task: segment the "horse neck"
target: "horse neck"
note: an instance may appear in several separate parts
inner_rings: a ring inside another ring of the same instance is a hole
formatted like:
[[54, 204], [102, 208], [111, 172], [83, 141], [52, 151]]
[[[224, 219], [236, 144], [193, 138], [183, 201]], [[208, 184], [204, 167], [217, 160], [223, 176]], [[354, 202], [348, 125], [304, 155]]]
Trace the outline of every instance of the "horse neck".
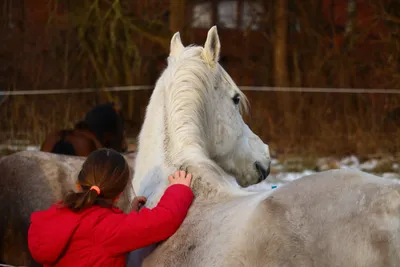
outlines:
[[231, 184], [227, 174], [213, 161], [204, 154], [197, 150], [199, 146], [188, 147], [184, 147], [183, 151], [166, 151], [165, 146], [165, 138], [166, 130], [164, 116], [164, 110], [160, 104], [163, 103], [163, 92], [157, 85], [148, 106], [145, 119], [139, 137], [138, 151], [135, 163], [135, 171], [133, 181], [133, 185], [136, 195], [147, 196], [147, 207], [151, 208], [155, 206], [168, 186], [168, 175], [173, 174], [180, 166], [175, 166], [171, 158], [178, 154], [181, 155], [179, 162], [184, 168], [188, 168], [188, 172], [193, 174], [192, 188], [197, 198], [205, 197], [209, 198], [213, 196], [230, 195], [234, 192], [238, 192], [238, 188]]
[[[135, 174], [133, 180], [133, 186], [137, 195], [146, 196], [147, 200], [146, 206], [150, 208], [155, 206], [169, 185], [168, 180], [168, 176], [174, 173], [180, 167], [174, 165], [169, 159], [171, 156], [168, 151], [165, 151], [163, 143], [164, 134], [163, 127], [154, 127], [155, 124], [149, 125], [143, 124], [142, 133], [140, 139], [136, 161]], [[192, 188], [197, 198], [207, 197], [205, 198], [216, 197], [222, 195], [231, 195], [233, 186], [224, 176], [228, 176], [221, 168], [211, 160], [204, 156], [199, 155], [195, 160], [188, 155], [182, 163], [182, 167], [193, 174]], [[147, 132], [144, 134], [147, 129], [155, 131], [153, 133]], [[187, 150], [182, 152], [183, 156]]]
[[[229, 181], [228, 175], [213, 165], [210, 166], [208, 161], [201, 162], [201, 160], [194, 162], [185, 162], [184, 167], [189, 173], [193, 174], [192, 184], [191, 187], [197, 199], [205, 199], [215, 201], [221, 198], [225, 199], [241, 195], [247, 195], [250, 193], [241, 190]], [[147, 168], [147, 172], [142, 175], [139, 172], [134, 178], [134, 188], [137, 195], [146, 196], [147, 200], [146, 206], [149, 208], [153, 208], [158, 202], [169, 185], [167, 177], [175, 172], [178, 169], [167, 162], [157, 155], [158, 154], [156, 150], [154, 150], [153, 159], [149, 158], [149, 162], [158, 162]], [[162, 155], [162, 151], [158, 151], [160, 156]]]
[[150, 201], [153, 191], [157, 191], [163, 175], [166, 171], [164, 168], [163, 159], [164, 154], [163, 149], [164, 130], [163, 125], [164, 110], [160, 103], [163, 103], [164, 93], [161, 87], [157, 84], [150, 99], [146, 112], [146, 116], [139, 135], [138, 146], [137, 148], [138, 152], [135, 161], [134, 175], [132, 183], [136, 194], [139, 195], [146, 195]]

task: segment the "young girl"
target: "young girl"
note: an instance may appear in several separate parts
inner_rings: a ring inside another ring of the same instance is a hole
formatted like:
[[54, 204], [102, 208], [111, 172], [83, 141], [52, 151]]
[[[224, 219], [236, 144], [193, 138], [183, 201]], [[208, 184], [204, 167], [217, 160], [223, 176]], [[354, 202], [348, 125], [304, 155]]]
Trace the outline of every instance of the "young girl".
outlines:
[[127, 252], [164, 240], [174, 234], [184, 220], [194, 197], [190, 187], [192, 176], [182, 171], [175, 172], [174, 176], [168, 176], [170, 184], [156, 207], [152, 209], [142, 208], [139, 212], [138, 204], [147, 200], [143, 197], [136, 198], [133, 202], [134, 210], [127, 215], [113, 206], [130, 180], [130, 173], [129, 168], [123, 156], [114, 150], [108, 149], [100, 149], [91, 153], [84, 163], [78, 177], [78, 181], [82, 191], [77, 193], [72, 192], [68, 194], [64, 200], [54, 205], [47, 210], [35, 212], [31, 216], [31, 223], [28, 234], [28, 246], [34, 260], [46, 266], [125, 266]]

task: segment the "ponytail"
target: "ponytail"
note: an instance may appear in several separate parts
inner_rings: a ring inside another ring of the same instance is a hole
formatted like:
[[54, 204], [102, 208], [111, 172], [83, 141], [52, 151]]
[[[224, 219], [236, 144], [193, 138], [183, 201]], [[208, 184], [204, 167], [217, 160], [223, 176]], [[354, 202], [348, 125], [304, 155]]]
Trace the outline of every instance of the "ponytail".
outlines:
[[69, 192], [65, 197], [61, 204], [74, 212], [78, 212], [96, 205], [104, 207], [113, 207], [116, 203], [117, 199], [121, 194], [130, 180], [130, 175], [129, 166], [123, 156], [114, 150], [110, 149], [98, 149], [90, 154], [82, 165], [82, 168], [78, 175], [77, 184], [79, 187], [79, 192]]
[[64, 201], [63, 204], [70, 209], [75, 212], [78, 212], [90, 207], [94, 205], [97, 201], [98, 193], [94, 190], [87, 190], [83, 192], [71, 192], [66, 196]]

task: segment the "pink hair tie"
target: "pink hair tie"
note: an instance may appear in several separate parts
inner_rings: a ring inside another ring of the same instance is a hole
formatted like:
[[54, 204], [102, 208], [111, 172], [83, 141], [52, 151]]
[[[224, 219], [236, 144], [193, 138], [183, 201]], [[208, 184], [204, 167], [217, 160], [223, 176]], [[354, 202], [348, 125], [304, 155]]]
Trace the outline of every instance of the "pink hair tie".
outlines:
[[98, 186], [91, 186], [90, 190], [95, 190], [97, 193], [97, 195], [100, 195], [101, 190], [100, 189]]

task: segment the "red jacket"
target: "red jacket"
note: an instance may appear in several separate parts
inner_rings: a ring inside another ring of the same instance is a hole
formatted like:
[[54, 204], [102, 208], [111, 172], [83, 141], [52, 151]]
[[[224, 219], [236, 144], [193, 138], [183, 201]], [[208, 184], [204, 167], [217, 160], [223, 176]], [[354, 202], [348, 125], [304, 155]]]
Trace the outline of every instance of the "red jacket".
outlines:
[[94, 266], [106, 266], [110, 267], [126, 265], [127, 252], [164, 240], [174, 234], [184, 220], [194, 197], [191, 188], [183, 185], [171, 185], [165, 192], [157, 206], [153, 209], [143, 208], [138, 212], [133, 211], [127, 215], [120, 210], [112, 208], [103, 208], [99, 206], [93, 206], [79, 213], [75, 213], [66, 208], [55, 204], [49, 210], [34, 212], [31, 216], [31, 223], [28, 233], [28, 246], [33, 258], [45, 266]]

